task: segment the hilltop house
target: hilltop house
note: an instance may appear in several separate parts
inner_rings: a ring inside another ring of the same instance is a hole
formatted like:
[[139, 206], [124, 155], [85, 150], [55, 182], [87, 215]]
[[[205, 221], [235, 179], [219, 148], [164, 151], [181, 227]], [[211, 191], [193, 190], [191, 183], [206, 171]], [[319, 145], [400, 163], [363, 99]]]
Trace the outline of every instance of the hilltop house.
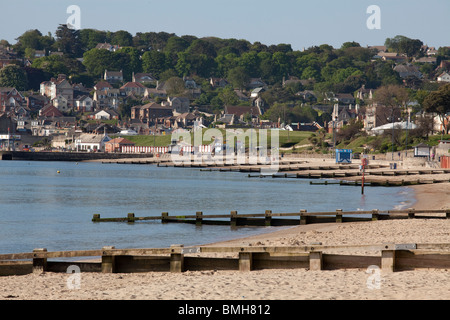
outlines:
[[98, 43], [96, 47], [96, 49], [103, 49], [107, 50], [111, 52], [114, 52], [120, 49], [120, 46], [118, 45], [112, 45], [109, 43]]
[[139, 82], [128, 82], [120, 88], [121, 90], [125, 91], [126, 95], [130, 95], [132, 94], [134, 95], [143, 96], [147, 88], [142, 84]]
[[[66, 75], [60, 74], [57, 79], [53, 78], [49, 81], [42, 82], [40, 85], [40, 94], [47, 97], [61, 107], [59, 111], [66, 111], [71, 110], [74, 106], [74, 90], [71, 84], [66, 80]], [[63, 101], [65, 99], [67, 103]]]
[[167, 117], [171, 117], [173, 115], [172, 108], [168, 106], [163, 106], [154, 102], [152, 102], [145, 105], [139, 106], [135, 106], [131, 108], [131, 120], [138, 119], [144, 122], [148, 123], [158, 121], [156, 122], [161, 122], [161, 120]]
[[92, 112], [93, 110], [93, 106], [94, 102], [92, 98], [86, 95], [84, 95], [79, 97], [75, 100], [75, 102], [76, 110], [80, 112]]
[[183, 97], [168, 97], [167, 100], [168, 105], [171, 107], [174, 115], [178, 115], [186, 113], [189, 113], [190, 101], [188, 98]]
[[101, 110], [94, 114], [94, 119], [99, 120], [105, 120], [118, 119], [119, 117], [119, 115], [115, 111], [111, 109], [112, 110]]
[[124, 78], [123, 77], [123, 72], [122, 70], [118, 71], [111, 71], [105, 70], [104, 76], [104, 80], [111, 84], [119, 83], [123, 82]]
[[443, 72], [442, 74], [437, 77], [437, 81], [440, 82], [450, 82], [450, 74], [447, 72]]
[[14, 108], [20, 106], [21, 106], [26, 103], [24, 102], [26, 101], [24, 97], [19, 91], [14, 88], [10, 87], [0, 87], [0, 111], [6, 111], [12, 107]]
[[394, 71], [398, 72], [399, 76], [402, 78], [415, 77], [419, 79], [420, 79], [424, 76], [422, 74], [416, 66], [409, 64], [405, 65], [396, 65], [398, 66], [394, 67]]
[[132, 82], [136, 82], [141, 84], [144, 85], [154, 84], [158, 81], [157, 80], [152, 74], [148, 73], [138, 73], [134, 74], [134, 71], [132, 77]]

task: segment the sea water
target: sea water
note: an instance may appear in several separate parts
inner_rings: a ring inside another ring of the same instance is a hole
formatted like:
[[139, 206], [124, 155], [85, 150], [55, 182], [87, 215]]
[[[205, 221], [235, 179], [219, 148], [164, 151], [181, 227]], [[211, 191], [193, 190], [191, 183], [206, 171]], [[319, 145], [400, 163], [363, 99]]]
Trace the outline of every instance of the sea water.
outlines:
[[194, 215], [198, 211], [208, 214], [229, 214], [232, 210], [241, 213], [263, 213], [267, 210], [277, 213], [298, 212], [302, 209], [312, 212], [333, 211], [340, 209], [347, 211], [380, 209], [387, 210], [411, 206], [414, 201], [412, 192], [406, 187], [391, 188], [377, 187], [366, 187], [362, 196], [358, 187], [331, 185], [311, 185], [308, 179], [249, 178], [246, 173], [232, 172], [202, 171], [196, 168], [165, 168], [152, 165], [120, 164], [106, 164], [95, 162], [66, 162], [0, 161], [0, 253], [30, 252], [35, 248], [46, 248], [50, 251], [69, 250], [93, 250], [108, 246], [119, 248], [164, 248], [174, 244], [189, 246], [221, 241], [273, 231], [280, 227], [238, 227], [205, 225], [200, 227], [189, 224], [162, 224], [159, 220], [133, 223], [95, 223], [91, 221], [93, 214], [100, 214], [103, 218], [126, 217], [128, 213], [134, 213], [136, 217], [151, 216], [160, 216], [163, 211], [173, 215]]

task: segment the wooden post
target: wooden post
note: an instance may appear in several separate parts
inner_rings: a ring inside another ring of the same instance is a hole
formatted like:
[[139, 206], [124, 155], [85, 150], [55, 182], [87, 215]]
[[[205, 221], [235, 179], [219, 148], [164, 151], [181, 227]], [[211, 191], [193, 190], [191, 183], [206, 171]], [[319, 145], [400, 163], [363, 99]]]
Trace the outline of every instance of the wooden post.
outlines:
[[378, 209], [374, 209], [373, 211], [372, 209], [372, 221], [378, 221], [379, 216]]
[[101, 270], [102, 268], [102, 273], [114, 273], [115, 271], [115, 257], [112, 255], [107, 255], [106, 249], [107, 250], [112, 250], [116, 248], [113, 246], [106, 246], [102, 248], [103, 252], [102, 253], [102, 265]]
[[237, 211], [231, 211], [230, 216], [230, 223], [231, 227], [236, 227], [237, 225]]
[[390, 273], [395, 271], [395, 250], [382, 250], [381, 267], [382, 271]]
[[253, 267], [253, 256], [251, 252], [239, 252], [239, 271], [244, 272], [252, 271]]
[[202, 225], [203, 213], [204, 212], [196, 212], [196, 226], [200, 226]]
[[33, 272], [41, 273], [46, 271], [47, 267], [47, 258], [39, 258], [38, 255], [40, 253], [46, 253], [48, 249], [44, 248], [33, 249], [33, 257], [34, 255], [33, 262]]
[[414, 219], [415, 217], [415, 212], [413, 211], [416, 211], [412, 208], [409, 208], [408, 211], [408, 219]]
[[309, 258], [310, 270], [313, 271], [319, 271], [323, 269], [323, 265], [322, 252], [318, 251], [311, 251], [309, 254]]
[[128, 223], [134, 223], [135, 221], [135, 214], [133, 213], [128, 213], [127, 220]]
[[265, 213], [265, 226], [271, 226], [272, 222], [272, 211], [270, 210], [266, 210]]
[[184, 271], [184, 254], [182, 253], [183, 245], [171, 245], [170, 264], [170, 272], [175, 273], [180, 273]]
[[342, 221], [342, 211], [344, 210], [340, 209], [337, 209], [336, 212], [336, 223], [342, 223], [343, 219]]
[[93, 217], [92, 222], [99, 222], [100, 220], [100, 214], [94, 214]]
[[301, 210], [300, 211], [300, 225], [306, 225], [307, 223], [307, 216], [305, 215], [307, 212], [308, 211], [303, 209]]
[[168, 223], [168, 221], [169, 213], [167, 212], [163, 212], [161, 217], [162, 223]]

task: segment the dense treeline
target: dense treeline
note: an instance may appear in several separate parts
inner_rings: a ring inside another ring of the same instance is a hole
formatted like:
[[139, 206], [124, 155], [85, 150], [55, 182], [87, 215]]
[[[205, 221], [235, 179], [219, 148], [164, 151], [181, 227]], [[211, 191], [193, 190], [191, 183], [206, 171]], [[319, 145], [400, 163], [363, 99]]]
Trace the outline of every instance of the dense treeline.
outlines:
[[[372, 59], [377, 50], [361, 47], [357, 42], [346, 42], [338, 49], [326, 44], [312, 47], [302, 51], [293, 50], [290, 44], [266, 45], [259, 42], [252, 43], [246, 40], [230, 39], [222, 39], [214, 37], [200, 38], [188, 35], [180, 36], [171, 33], [161, 32], [138, 33], [134, 36], [126, 31], [109, 32], [90, 29], [72, 30], [61, 24], [56, 31], [54, 37], [50, 34], [44, 35], [38, 30], [29, 30], [17, 38], [17, 42], [12, 45], [20, 57], [26, 57], [33, 61], [31, 67], [24, 68], [27, 78], [21, 88], [38, 90], [40, 82], [62, 73], [68, 75], [72, 82], [80, 82], [90, 88], [100, 79], [104, 70], [123, 70], [125, 81], [131, 81], [132, 73], [146, 72], [152, 74], [161, 81], [188, 76], [194, 78], [202, 88], [202, 94], [193, 103], [199, 105], [211, 105], [218, 110], [226, 104], [241, 103], [235, 93], [229, 88], [212, 89], [208, 84], [209, 77], [226, 78], [233, 89], [245, 89], [250, 79], [259, 78], [270, 86], [263, 95], [264, 99], [273, 109], [269, 113], [275, 117], [281, 114], [296, 118], [304, 116], [310, 118], [320, 116], [309, 110], [295, 108], [299, 99], [294, 93], [304, 90], [313, 90], [319, 98], [326, 92], [345, 93], [353, 93], [362, 86], [374, 89], [389, 85], [403, 85], [403, 80], [393, 68], [395, 62]], [[386, 39], [385, 45], [389, 51], [407, 54], [411, 63], [413, 57], [423, 57], [422, 41], [401, 36]], [[444, 47], [438, 49], [436, 65], [424, 64], [419, 65], [425, 80], [434, 78], [437, 64], [442, 60], [450, 59], [450, 48]], [[426, 81], [412, 81], [411, 94], [420, 102], [429, 90], [437, 90], [436, 86]], [[307, 83], [283, 86], [282, 81], [291, 77], [312, 80]], [[120, 46], [119, 50], [113, 52], [103, 49], [96, 49], [97, 43], [107, 43]], [[47, 56], [40, 58], [34, 58], [34, 53], [38, 50], [44, 50]], [[64, 55], [50, 55], [55, 52], [62, 52]], [[292, 107], [286, 111], [286, 103]]]
[[[53, 75], [65, 73], [92, 83], [97, 80], [105, 69], [124, 71], [125, 80], [130, 81], [132, 72], [143, 72], [152, 73], [155, 77], [164, 79], [175, 75], [179, 77], [188, 76], [195, 76], [203, 78], [216, 77], [227, 78], [235, 88], [242, 88], [250, 78], [260, 78], [270, 85], [280, 83], [284, 77], [296, 77], [300, 79], [315, 79], [315, 87], [308, 88], [320, 91], [328, 91], [352, 93], [363, 84], [371, 88], [389, 84], [400, 84], [401, 80], [397, 73], [393, 71], [391, 63], [379, 61], [373, 62], [374, 51], [353, 42], [344, 43], [341, 48], [336, 49], [326, 44], [309, 48], [303, 51], [296, 51], [288, 44], [272, 45], [268, 46], [258, 42], [252, 43], [245, 40], [213, 38], [198, 38], [194, 36], [180, 36], [163, 32], [138, 33], [134, 36], [126, 31], [109, 32], [90, 29], [73, 30], [61, 24], [55, 33], [55, 39], [49, 34], [44, 36], [37, 30], [27, 31], [17, 39], [17, 43], [13, 45], [20, 55], [31, 58], [35, 50], [45, 50], [47, 54], [51, 52], [63, 52], [65, 56], [48, 56], [34, 60], [32, 66]], [[392, 50], [412, 56], [420, 56], [421, 41], [399, 36], [386, 40], [386, 45]], [[108, 43], [121, 46], [120, 50], [112, 52], [95, 48], [98, 43]], [[438, 56], [438, 60], [448, 58], [450, 52], [442, 50]], [[75, 58], [84, 58], [83, 64]]]

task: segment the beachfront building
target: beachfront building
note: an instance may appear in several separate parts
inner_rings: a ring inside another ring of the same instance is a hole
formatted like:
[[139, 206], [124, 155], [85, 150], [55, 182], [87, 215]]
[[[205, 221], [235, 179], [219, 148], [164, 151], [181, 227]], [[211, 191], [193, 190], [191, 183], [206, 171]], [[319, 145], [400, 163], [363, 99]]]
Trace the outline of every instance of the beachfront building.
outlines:
[[87, 152], [104, 151], [105, 149], [105, 143], [111, 140], [111, 139], [108, 135], [104, 134], [81, 134], [80, 136], [75, 139], [75, 147], [77, 151], [89, 151]]
[[127, 139], [119, 137], [120, 138], [116, 138], [105, 143], [105, 152], [111, 153], [118, 152], [122, 152], [122, 147], [131, 146], [135, 146], [135, 143]]

